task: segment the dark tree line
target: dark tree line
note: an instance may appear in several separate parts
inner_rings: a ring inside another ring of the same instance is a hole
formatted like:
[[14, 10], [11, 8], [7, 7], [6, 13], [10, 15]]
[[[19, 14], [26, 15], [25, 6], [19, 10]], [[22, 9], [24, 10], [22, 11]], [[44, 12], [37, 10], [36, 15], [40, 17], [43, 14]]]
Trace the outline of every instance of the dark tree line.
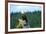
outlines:
[[[26, 16], [28, 20], [28, 24], [30, 25], [30, 28], [37, 28], [41, 27], [41, 11], [35, 11], [33, 12], [28, 12], [24, 13]], [[18, 19], [21, 18], [22, 14], [20, 12], [18, 13], [11, 13], [10, 16], [10, 26], [11, 30], [12, 28], [16, 28], [16, 27], [18, 24]]]

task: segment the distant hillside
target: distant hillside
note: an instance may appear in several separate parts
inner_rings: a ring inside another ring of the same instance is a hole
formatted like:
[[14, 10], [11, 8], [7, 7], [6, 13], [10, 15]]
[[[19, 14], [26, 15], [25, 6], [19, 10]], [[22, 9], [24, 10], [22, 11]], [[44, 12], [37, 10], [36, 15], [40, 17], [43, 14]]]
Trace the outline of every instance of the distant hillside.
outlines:
[[[28, 12], [24, 13], [26, 16], [28, 20], [28, 24], [30, 25], [30, 28], [37, 28], [41, 27], [41, 11], [35, 11], [33, 12]], [[11, 13], [10, 16], [10, 27], [11, 29], [16, 28], [16, 27], [18, 24], [18, 19], [21, 18], [22, 14], [20, 12], [18, 13]]]

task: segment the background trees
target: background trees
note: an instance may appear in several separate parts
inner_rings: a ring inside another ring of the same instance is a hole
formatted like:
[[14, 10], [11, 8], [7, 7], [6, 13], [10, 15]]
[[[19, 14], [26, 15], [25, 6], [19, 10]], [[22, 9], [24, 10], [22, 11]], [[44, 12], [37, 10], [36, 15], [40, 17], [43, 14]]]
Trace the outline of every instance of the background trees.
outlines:
[[[37, 10], [39, 11], [29, 12], [24, 13], [26, 16], [28, 20], [28, 24], [30, 25], [30, 28], [37, 28], [41, 27], [41, 11]], [[13, 13], [13, 11], [10, 15], [10, 28], [13, 29], [11, 28], [16, 28], [16, 27], [19, 23], [18, 24], [18, 19], [21, 18], [22, 14], [20, 12], [18, 13]]]

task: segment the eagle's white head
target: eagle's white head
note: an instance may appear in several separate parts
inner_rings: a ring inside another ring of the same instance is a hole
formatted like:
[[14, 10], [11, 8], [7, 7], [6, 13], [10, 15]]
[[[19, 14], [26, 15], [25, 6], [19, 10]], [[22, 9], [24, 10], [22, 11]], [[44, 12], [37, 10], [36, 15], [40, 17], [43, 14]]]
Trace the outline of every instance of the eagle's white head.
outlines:
[[24, 14], [24, 11], [22, 9], [21, 14]]

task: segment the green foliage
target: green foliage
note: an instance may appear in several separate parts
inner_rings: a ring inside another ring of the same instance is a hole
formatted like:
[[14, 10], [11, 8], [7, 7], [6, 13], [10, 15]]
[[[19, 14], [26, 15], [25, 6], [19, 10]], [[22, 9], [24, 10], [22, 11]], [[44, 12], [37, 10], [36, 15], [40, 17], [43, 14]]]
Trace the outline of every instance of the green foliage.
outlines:
[[[41, 26], [41, 11], [36, 11], [32, 12], [26, 12], [25, 15], [27, 16], [28, 22], [30, 26], [30, 28], [40, 28]], [[10, 18], [10, 27], [11, 29], [16, 28], [17, 25], [19, 24], [18, 19], [21, 18], [22, 14], [20, 13], [11, 13]], [[21, 26], [18, 28], [23, 28]]]

